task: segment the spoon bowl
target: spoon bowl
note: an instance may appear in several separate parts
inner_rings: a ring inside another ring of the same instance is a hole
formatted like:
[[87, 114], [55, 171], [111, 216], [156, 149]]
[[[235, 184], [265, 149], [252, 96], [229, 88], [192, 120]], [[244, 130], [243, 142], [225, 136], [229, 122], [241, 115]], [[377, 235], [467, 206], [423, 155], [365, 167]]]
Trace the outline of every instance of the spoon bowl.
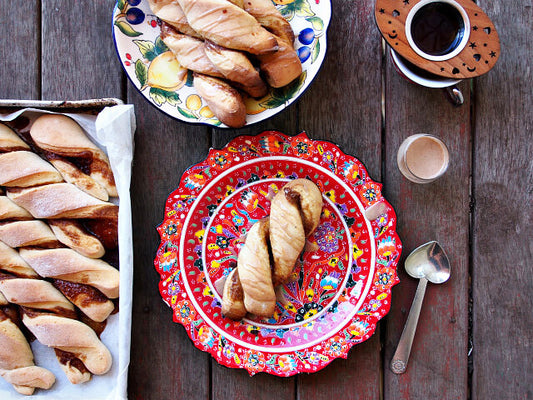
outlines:
[[399, 374], [405, 372], [416, 330], [417, 325], [426, 288], [428, 281], [437, 284], [446, 282], [449, 278], [451, 273], [451, 269], [448, 257], [440, 245], [435, 241], [431, 241], [420, 246], [411, 252], [405, 261], [405, 267], [406, 271], [411, 277], [420, 279], [410, 311], [396, 351], [391, 362], [390, 368], [394, 373]]
[[436, 284], [443, 283], [449, 279], [451, 272], [449, 260], [443, 248], [435, 241], [431, 241], [420, 246], [411, 252], [405, 261], [405, 270], [412, 278], [425, 278], [430, 282]]

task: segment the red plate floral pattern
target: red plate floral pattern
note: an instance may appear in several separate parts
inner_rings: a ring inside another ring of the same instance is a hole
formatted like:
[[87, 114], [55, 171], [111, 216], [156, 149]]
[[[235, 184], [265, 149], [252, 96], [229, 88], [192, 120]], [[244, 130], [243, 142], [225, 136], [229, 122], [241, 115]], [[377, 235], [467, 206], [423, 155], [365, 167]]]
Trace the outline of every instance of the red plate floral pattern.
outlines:
[[[396, 217], [393, 209], [381, 194], [381, 184], [372, 181], [362, 163], [353, 157], [345, 154], [333, 143], [310, 140], [304, 132], [294, 137], [269, 130], [257, 136], [240, 136], [220, 150], [212, 149], [205, 161], [191, 167], [183, 174], [179, 186], [167, 199], [164, 221], [157, 227], [161, 240], [154, 263], [161, 277], [159, 288], [163, 299], [173, 310], [173, 321], [183, 324], [193, 342], [199, 349], [209, 352], [223, 366], [244, 368], [251, 374], [265, 372], [280, 376], [290, 376], [300, 372], [315, 372], [339, 357], [346, 358], [350, 347], [369, 338], [375, 330], [376, 324], [390, 309], [391, 287], [399, 282], [396, 269], [402, 246], [395, 230]], [[324, 205], [319, 226], [308, 239], [309, 245], [296, 264], [292, 281], [278, 289], [278, 300], [274, 316], [264, 319], [250, 317], [237, 322], [224, 317], [221, 312], [221, 286], [225, 278], [234, 267], [246, 233], [255, 222], [269, 214], [271, 198], [288, 180], [307, 177], [317, 184], [323, 193]]]

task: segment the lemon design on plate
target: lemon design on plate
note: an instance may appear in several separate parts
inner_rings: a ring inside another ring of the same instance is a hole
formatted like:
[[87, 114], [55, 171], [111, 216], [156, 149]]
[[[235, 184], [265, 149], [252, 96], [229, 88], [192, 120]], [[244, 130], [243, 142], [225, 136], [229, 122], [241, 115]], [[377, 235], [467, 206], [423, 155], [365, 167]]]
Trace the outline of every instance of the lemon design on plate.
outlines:
[[146, 86], [157, 88], [168, 91], [175, 91], [182, 87], [186, 83], [187, 70], [180, 65], [171, 51], [167, 51], [155, 57], [148, 68]]

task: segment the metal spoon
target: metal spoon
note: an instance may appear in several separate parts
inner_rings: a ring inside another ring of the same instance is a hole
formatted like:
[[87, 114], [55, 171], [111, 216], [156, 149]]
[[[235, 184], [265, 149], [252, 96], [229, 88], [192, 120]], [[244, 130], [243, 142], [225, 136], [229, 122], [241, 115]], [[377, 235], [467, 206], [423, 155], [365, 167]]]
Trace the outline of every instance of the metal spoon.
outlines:
[[390, 365], [391, 370], [398, 375], [405, 372], [410, 353], [425, 292], [428, 281], [437, 284], [447, 281], [450, 276], [450, 266], [448, 258], [441, 246], [436, 241], [432, 241], [418, 247], [409, 255], [405, 261], [405, 269], [410, 276], [420, 279], [408, 317], [397, 348]]

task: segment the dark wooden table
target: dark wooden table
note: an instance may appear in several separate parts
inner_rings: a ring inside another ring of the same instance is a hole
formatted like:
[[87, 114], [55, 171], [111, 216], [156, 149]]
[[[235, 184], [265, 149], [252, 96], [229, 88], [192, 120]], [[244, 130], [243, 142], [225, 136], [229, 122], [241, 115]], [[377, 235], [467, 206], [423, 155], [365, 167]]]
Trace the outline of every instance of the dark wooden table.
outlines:
[[[135, 274], [129, 397], [138, 399], [533, 399], [533, 202], [533, 89], [532, 48], [533, 13], [531, 0], [516, 2], [478, 1], [497, 26], [502, 44], [502, 54], [496, 67], [486, 75], [460, 84], [466, 100], [464, 106], [455, 109], [439, 90], [422, 89], [403, 80], [392, 67], [373, 19], [373, 0], [334, 1], [326, 60], [314, 83], [296, 104], [268, 121], [240, 130], [220, 130], [177, 122], [149, 105], [127, 80], [116, 57], [111, 32], [112, 0], [77, 1], [57, 0], [0, 0], [0, 98], [54, 100], [117, 97], [135, 105], [137, 120], [136, 144], [132, 186]], [[225, 368], [194, 347], [181, 326], [172, 322], [171, 310], [161, 301], [157, 287], [159, 277], [152, 264], [159, 238], [154, 227], [163, 219], [164, 202], [188, 166], [204, 159], [210, 146], [220, 147], [239, 134], [254, 134], [273, 128], [292, 135], [306, 130], [311, 138], [330, 140], [365, 163], [373, 179], [384, 183], [384, 194], [396, 209], [404, 253], [398, 269], [401, 283], [392, 289], [392, 309], [370, 340], [354, 347], [346, 360], [337, 360], [316, 374], [282, 379], [263, 374], [251, 377], [244, 371]], [[407, 372], [397, 377], [388, 368], [418, 283], [403, 271], [403, 260], [413, 248], [431, 239], [439, 240], [451, 258], [453, 273], [450, 281], [441, 286], [429, 285]], [[404, 137], [424, 131], [442, 137], [451, 151], [451, 165], [444, 177], [430, 185], [416, 185], [404, 179], [396, 165], [396, 153]]]

